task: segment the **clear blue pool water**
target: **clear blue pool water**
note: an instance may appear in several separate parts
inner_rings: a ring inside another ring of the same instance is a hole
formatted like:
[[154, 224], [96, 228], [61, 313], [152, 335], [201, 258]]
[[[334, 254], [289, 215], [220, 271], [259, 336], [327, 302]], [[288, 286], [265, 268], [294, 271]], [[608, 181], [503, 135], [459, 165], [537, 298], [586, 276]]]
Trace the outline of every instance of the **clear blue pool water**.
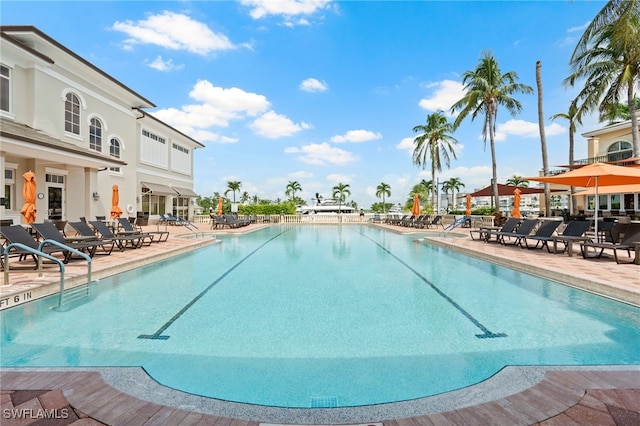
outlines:
[[640, 363], [640, 309], [416, 241], [417, 236], [403, 236], [375, 228], [352, 226], [271, 227], [245, 236], [221, 236], [223, 242], [177, 258], [105, 279], [92, 286], [91, 300], [66, 311], [56, 311], [57, 298], [43, 299], [0, 312], [2, 324], [1, 366], [140, 366], [159, 383], [190, 393], [237, 402], [286, 407], [369, 405], [424, 397], [468, 386], [490, 377], [506, 365], [584, 365]]

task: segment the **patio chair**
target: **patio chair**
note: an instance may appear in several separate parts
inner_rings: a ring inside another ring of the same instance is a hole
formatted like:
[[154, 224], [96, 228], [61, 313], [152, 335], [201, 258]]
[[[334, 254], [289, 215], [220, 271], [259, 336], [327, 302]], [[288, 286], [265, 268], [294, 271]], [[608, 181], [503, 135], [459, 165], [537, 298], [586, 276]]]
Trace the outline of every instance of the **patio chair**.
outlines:
[[104, 240], [109, 240], [114, 242], [118, 247], [121, 251], [128, 247], [134, 248], [134, 249], [142, 247], [142, 240], [141, 236], [135, 234], [131, 235], [115, 235], [112, 231], [104, 222], [100, 221], [90, 221], [90, 225], [99, 233]]
[[511, 232], [499, 232], [495, 233], [497, 241], [505, 246], [507, 243], [505, 238], [514, 239], [514, 241], [509, 244], [516, 245], [521, 245], [522, 239], [527, 236], [529, 236], [538, 224], [538, 220], [534, 219], [525, 219], [516, 227], [515, 231]]
[[64, 237], [53, 223], [47, 222], [42, 223], [34, 223], [31, 225], [44, 240], [51, 240], [67, 246], [76, 250], [86, 252], [92, 259], [100, 247], [103, 251], [103, 254], [110, 254], [112, 251], [115, 243], [111, 241], [91, 240], [74, 240], [73, 237]]
[[[15, 243], [21, 244], [34, 250], [39, 250], [39, 242], [24, 228], [20, 225], [0, 226], [0, 232], [4, 237], [8, 245]], [[70, 260], [71, 252], [57, 246], [47, 245], [42, 247], [40, 251], [43, 253], [51, 255], [59, 253], [63, 255], [63, 262], [66, 263]], [[36, 269], [38, 266], [38, 262], [37, 255], [31, 252], [14, 246], [10, 250], [9, 255], [14, 257], [17, 256], [21, 262], [23, 260], [29, 255], [36, 263]], [[4, 255], [2, 257], [3, 268], [4, 266]]]
[[[543, 222], [534, 234], [525, 236], [522, 239], [527, 249], [534, 249], [539, 248], [541, 249], [545, 247], [547, 248], [548, 252], [551, 252], [547, 242], [553, 241], [553, 235], [557, 228], [564, 222], [557, 220], [548, 220]], [[535, 246], [529, 246], [529, 240], [535, 240], [536, 242]]]
[[[618, 250], [625, 250], [631, 259], [631, 251], [635, 251], [635, 243], [640, 243], [640, 223], [631, 222], [629, 225], [623, 237], [621, 238], [619, 243], [605, 242], [585, 242], [580, 245], [583, 258], [587, 259], [592, 258], [601, 258], [604, 251], [608, 249], [613, 251], [614, 257], [617, 263], [633, 263], [633, 259], [628, 262], [622, 262], [618, 256]], [[595, 253], [599, 248], [599, 253], [595, 255], [589, 255], [589, 248], [593, 248]]]
[[442, 222], [442, 216], [440, 215], [436, 215], [431, 221], [427, 223], [426, 227], [428, 228], [440, 226], [444, 231], [444, 226]]
[[[489, 227], [481, 227], [477, 229], [470, 230], [470, 235], [473, 240], [477, 239], [479, 240], [488, 241], [491, 236], [496, 234], [500, 232], [514, 232], [516, 228], [521, 221], [521, 219], [517, 218], [509, 218], [503, 225], [500, 229], [493, 229]], [[478, 238], [474, 238], [474, 234], [478, 234]]]
[[161, 238], [163, 242], [168, 238], [169, 232], [165, 231], [143, 232], [133, 227], [133, 226], [129, 220], [125, 218], [118, 218], [119, 226], [125, 231], [118, 231], [115, 235], [137, 235], [141, 236], [143, 240], [143, 244], [150, 245], [154, 241], [155, 235], [158, 235], [158, 242]]
[[[583, 242], [589, 238], [585, 235], [590, 227], [590, 222], [586, 221], [571, 220], [567, 224], [562, 233], [554, 236], [552, 235], [549, 239], [545, 239], [547, 250], [551, 253], [551, 249], [548, 243], [552, 240], [554, 243], [554, 248], [553, 252], [557, 254], [557, 243], [561, 242], [564, 246], [561, 254], [568, 250], [572, 251], [573, 243], [576, 242]], [[572, 252], [568, 253], [572, 256]]]

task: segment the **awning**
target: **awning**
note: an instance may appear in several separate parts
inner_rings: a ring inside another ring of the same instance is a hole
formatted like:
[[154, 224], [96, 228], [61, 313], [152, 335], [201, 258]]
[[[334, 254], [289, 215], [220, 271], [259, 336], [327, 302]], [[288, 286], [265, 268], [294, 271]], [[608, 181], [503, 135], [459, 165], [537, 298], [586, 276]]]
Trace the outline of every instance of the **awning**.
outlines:
[[[598, 188], [598, 194], [601, 195], [613, 194], [632, 193], [640, 193], [640, 185], [636, 184], [632, 184], [630, 185], [624, 185], [604, 186]], [[585, 190], [581, 191], [575, 193], [576, 196], [591, 195], [595, 195], [595, 189], [596, 188], [592, 187]]]
[[[522, 195], [539, 194], [544, 193], [544, 189], [542, 188], [518, 187], [510, 185], [498, 184], [498, 190], [499, 196], [513, 196], [514, 191], [516, 188], [520, 190]], [[470, 194], [473, 197], [487, 197], [492, 196], [492, 189], [491, 185], [480, 190]], [[551, 190], [551, 192], [561, 192], [565, 190]]]
[[173, 189], [177, 192], [179, 196], [184, 197], [198, 197], [198, 194], [193, 191], [193, 190], [186, 188], [177, 187], [173, 187]]
[[175, 196], [177, 192], [170, 187], [166, 185], [144, 182], [140, 182], [144, 187], [148, 188], [153, 195], [170, 195]]

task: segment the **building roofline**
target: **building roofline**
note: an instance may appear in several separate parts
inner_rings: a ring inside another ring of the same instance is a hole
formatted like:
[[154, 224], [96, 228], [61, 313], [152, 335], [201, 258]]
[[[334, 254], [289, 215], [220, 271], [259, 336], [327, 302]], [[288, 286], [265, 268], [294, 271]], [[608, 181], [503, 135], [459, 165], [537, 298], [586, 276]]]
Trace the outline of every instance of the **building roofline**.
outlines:
[[[605, 126], [598, 129], [587, 132], [581, 134], [582, 137], [588, 138], [608, 133], [618, 130], [628, 128], [626, 127], [631, 127], [631, 119]], [[635, 114], [640, 121], [640, 110]]]
[[32, 33], [56, 47], [102, 76], [106, 78], [112, 82], [141, 100], [150, 107], [156, 107], [155, 104], [128, 87], [105, 72], [55, 40], [34, 26], [28, 25], [24, 26], [18, 25], [1, 25], [0, 30], [4, 35], [8, 36], [7, 39], [13, 43], [19, 43], [20, 47], [30, 52], [35, 54], [44, 59], [54, 63], [54, 61], [46, 56], [38, 52], [11, 36], [11, 33]]
[[180, 131], [174, 127], [166, 123], [154, 116], [150, 113], [139, 108], [132, 108], [143, 114], [143, 117], [138, 117], [141, 118], [147, 117], [171, 129], [182, 136], [188, 139], [197, 145], [201, 148], [205, 148], [205, 145], [191, 137]]

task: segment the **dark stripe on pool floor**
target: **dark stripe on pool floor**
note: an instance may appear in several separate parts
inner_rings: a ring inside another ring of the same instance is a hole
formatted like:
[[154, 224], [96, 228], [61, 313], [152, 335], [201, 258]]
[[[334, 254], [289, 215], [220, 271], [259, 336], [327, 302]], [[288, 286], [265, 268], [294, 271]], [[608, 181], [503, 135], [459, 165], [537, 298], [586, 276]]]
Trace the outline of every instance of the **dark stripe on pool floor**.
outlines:
[[140, 339], [144, 339], [167, 340], [170, 336], [161, 334], [168, 328], [188, 310], [192, 306], [210, 290], [247, 259], [288, 230], [285, 230], [280, 232], [259, 246], [239, 261], [226, 271], [187, 304], [168, 321], [153, 334], [142, 334], [137, 337]]
[[439, 295], [447, 301], [468, 319], [478, 328], [484, 333], [480, 334], [476, 334], [475, 336], [482, 339], [487, 338], [507, 337], [507, 334], [503, 333], [493, 333], [488, 329], [468, 312], [447, 295], [434, 284], [420, 273], [413, 268], [382, 245], [365, 234], [361, 231], [359, 231], [360, 235], [364, 237], [372, 242], [412, 272], [428, 285]]

